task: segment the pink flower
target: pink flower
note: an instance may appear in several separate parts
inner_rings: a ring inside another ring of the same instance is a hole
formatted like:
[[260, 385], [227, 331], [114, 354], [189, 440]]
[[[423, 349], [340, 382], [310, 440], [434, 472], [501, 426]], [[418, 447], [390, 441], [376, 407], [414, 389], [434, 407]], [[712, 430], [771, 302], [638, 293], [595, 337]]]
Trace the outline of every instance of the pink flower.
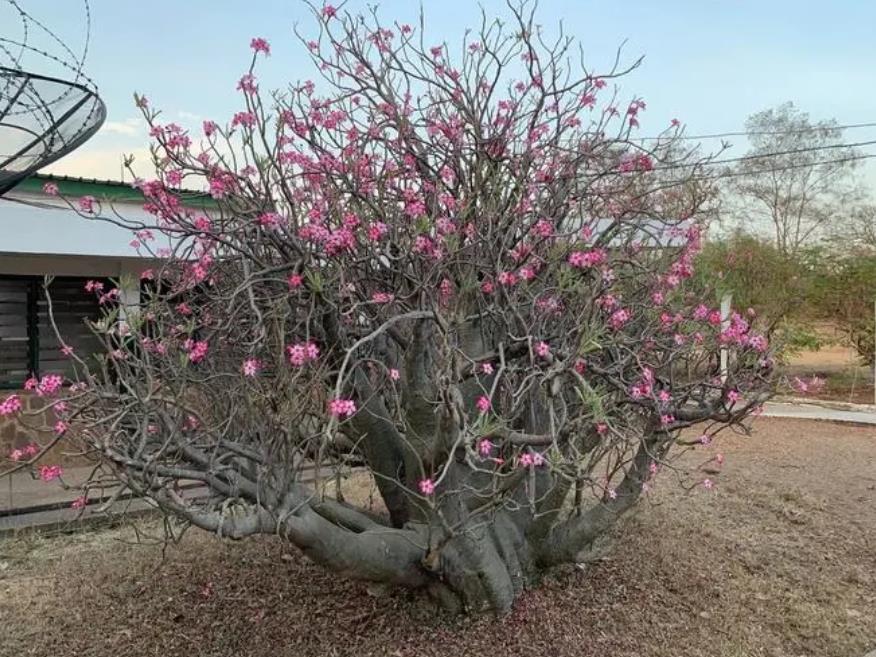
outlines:
[[6, 416], [14, 414], [21, 410], [22, 406], [21, 401], [18, 395], [13, 394], [7, 397], [0, 405], [0, 416]]
[[550, 347], [545, 341], [541, 341], [535, 346], [535, 351], [538, 356], [542, 358], [547, 358], [550, 354]]
[[488, 457], [491, 453], [493, 449], [494, 445], [490, 440], [485, 438], [481, 440], [477, 443], [477, 450], [479, 454], [483, 457]]
[[301, 286], [303, 282], [303, 277], [299, 274], [290, 274], [287, 280], [288, 285], [290, 289], [295, 289]]
[[74, 499], [70, 504], [70, 508], [75, 509], [81, 509], [85, 507], [88, 500], [87, 495], [83, 495]]
[[[256, 121], [256, 116], [252, 112], [242, 111], [234, 114], [232, 118], [231, 126], [235, 127], [239, 125], [246, 127], [251, 127], [255, 125]], [[211, 182], [211, 194], [212, 192], [212, 180]]]
[[740, 400], [741, 396], [737, 390], [731, 390], [727, 392], [727, 398], [731, 403], [735, 403]]
[[78, 205], [80, 210], [85, 213], [93, 213], [96, 200], [93, 196], [88, 195], [81, 197], [78, 201]]
[[192, 363], [196, 364], [204, 360], [207, 354], [209, 346], [207, 341], [193, 341], [188, 349], [189, 353], [189, 359]]
[[710, 444], [711, 442], [711, 438], [708, 434], [704, 434], [700, 436], [698, 440], [700, 444], [706, 446]]
[[703, 487], [707, 490], [712, 490], [714, 487], [714, 483], [711, 479], [705, 478], [702, 482]]
[[35, 387], [36, 391], [39, 396], [50, 395], [58, 391], [63, 386], [63, 378], [59, 375], [47, 375], [41, 379]]
[[332, 415], [338, 418], [350, 417], [356, 413], [357, 408], [354, 400], [337, 398], [329, 401], [329, 410]]
[[750, 335], [748, 338], [748, 345], [757, 352], [762, 353], [766, 351], [768, 346], [767, 340], [764, 336], [760, 335]]
[[287, 346], [286, 350], [288, 359], [291, 365], [295, 367], [300, 367], [309, 362], [315, 361], [319, 356], [320, 351], [317, 345], [311, 341]]
[[494, 368], [492, 364], [490, 363], [483, 363], [481, 366], [481, 372], [486, 375], [490, 375], [494, 373]]
[[68, 345], [64, 345], [61, 349], [61, 353], [65, 356], [68, 357], [72, 356], [74, 352], [74, 348], [73, 347]]
[[253, 377], [257, 376], [261, 368], [261, 363], [258, 359], [254, 358], [250, 358], [245, 360], [242, 365], [242, 371], [243, 375], [249, 377]]
[[508, 286], [512, 286], [516, 284], [517, 280], [516, 275], [512, 272], [500, 272], [497, 277], [497, 279], [500, 285]]
[[219, 128], [218, 124], [211, 120], [206, 120], [202, 122], [202, 127], [205, 137], [210, 138]]
[[68, 424], [62, 420], [58, 420], [54, 426], [54, 430], [56, 434], [61, 435], [67, 432], [69, 428]]
[[568, 261], [571, 266], [578, 268], [587, 268], [602, 264], [607, 260], [607, 253], [602, 249], [594, 249], [589, 251], [575, 251], [568, 256]]
[[385, 292], [376, 292], [372, 294], [372, 300], [374, 303], [383, 304], [391, 303], [395, 298], [393, 294]]
[[329, 4], [325, 4], [322, 9], [322, 13], [325, 18], [334, 18], [337, 14], [337, 8]]
[[54, 183], [50, 182], [46, 182], [43, 186], [42, 190], [46, 195], [51, 196], [56, 196], [59, 194], [59, 190], [58, 186]]
[[418, 487], [420, 491], [423, 495], [430, 496], [434, 494], [435, 490], [435, 483], [430, 479], [423, 479], [419, 481]]
[[390, 368], [388, 373], [391, 380], [396, 381], [400, 379], [400, 374], [399, 370], [394, 368]]
[[263, 52], [266, 56], [270, 56], [270, 46], [267, 40], [259, 37], [251, 38], [250, 47], [255, 53]]
[[85, 281], [85, 292], [93, 292], [96, 294], [100, 294], [103, 290], [103, 284], [99, 281]]
[[240, 78], [237, 85], [237, 90], [244, 92], [246, 94], [253, 95], [257, 93], [258, 89], [255, 76], [251, 73], [247, 73]]
[[280, 226], [283, 218], [277, 213], [270, 212], [261, 214], [257, 219], [257, 221], [263, 228], [276, 228]]
[[62, 467], [55, 465], [51, 466], [47, 465], [43, 465], [38, 468], [39, 476], [45, 483], [61, 477], [63, 473]]
[[607, 424], [601, 422], [596, 424], [596, 430], [599, 435], [603, 435], [608, 431], [608, 427]]
[[609, 323], [612, 328], [617, 330], [623, 327], [630, 319], [630, 312], [625, 309], [618, 309], [610, 316]]
[[481, 413], [486, 413], [490, 410], [492, 405], [489, 397], [485, 395], [481, 395], [476, 401], [476, 405], [478, 409]]
[[525, 468], [534, 467], [539, 467], [543, 465], [545, 461], [543, 455], [537, 452], [526, 452], [519, 457], [519, 462], [520, 466]]

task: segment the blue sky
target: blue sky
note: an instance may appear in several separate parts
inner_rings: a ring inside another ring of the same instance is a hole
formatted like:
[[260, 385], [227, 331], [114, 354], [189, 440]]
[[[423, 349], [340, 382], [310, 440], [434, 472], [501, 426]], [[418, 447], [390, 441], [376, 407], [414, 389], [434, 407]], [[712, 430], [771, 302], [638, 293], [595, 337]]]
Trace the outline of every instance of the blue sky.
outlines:
[[[641, 95], [649, 105], [642, 119], [642, 135], [651, 134], [678, 116], [692, 134], [741, 129], [748, 114], [790, 100], [816, 118], [836, 118], [842, 123], [876, 122], [876, 39], [871, 38], [876, 19], [876, 2], [865, 0], [808, 1], [766, 0], [711, 1], [707, 0], [542, 0], [539, 11], [541, 24], [553, 31], [561, 19], [567, 32], [580, 38], [588, 61], [597, 68], [606, 66], [623, 40], [629, 60], [644, 54], [644, 64], [620, 83], [625, 96]], [[261, 35], [270, 41], [274, 54], [258, 69], [262, 88], [282, 86], [285, 82], [310, 77], [314, 70], [291, 29], [296, 24], [312, 35], [315, 25], [304, 4], [296, 1], [254, 0], [239, 2], [152, 0], [148, 3], [113, 0], [92, 0], [92, 42], [86, 70], [99, 86], [109, 112], [107, 125], [93, 140], [52, 168], [66, 174], [118, 178], [121, 152], [142, 152], [147, 140], [132, 103], [133, 91], [144, 93], [172, 119], [195, 126], [204, 118], [226, 121], [239, 106], [234, 84], [249, 63], [249, 38]], [[423, 0], [428, 42], [461, 39], [465, 28], [478, 22], [479, 4], [464, 0]], [[30, 0], [24, 4], [73, 44], [81, 43], [84, 20], [82, 4], [74, 0]], [[415, 23], [420, 4], [407, 0], [380, 1], [382, 17]], [[508, 16], [503, 0], [483, 0], [487, 14]], [[876, 139], [876, 128], [848, 131], [846, 140]], [[353, 11], [368, 6], [363, 0], [349, 0], [344, 7]], [[742, 155], [743, 140], [732, 151]]]

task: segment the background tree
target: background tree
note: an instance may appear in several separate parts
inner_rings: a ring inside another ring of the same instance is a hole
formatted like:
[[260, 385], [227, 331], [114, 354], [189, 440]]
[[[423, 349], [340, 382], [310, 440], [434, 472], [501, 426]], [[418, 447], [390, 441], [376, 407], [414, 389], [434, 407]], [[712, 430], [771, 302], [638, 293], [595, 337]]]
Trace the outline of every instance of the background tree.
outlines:
[[[630, 144], [644, 101], [622, 104], [608, 86], [622, 68], [596, 75], [577, 61], [573, 39], [549, 41], [526, 6], [511, 8], [511, 24], [488, 20], [459, 47], [435, 42], [409, 25], [384, 25], [375, 17], [348, 16], [328, 5], [317, 9], [319, 34], [305, 40], [323, 80], [298, 84], [266, 101], [260, 94], [252, 66], [238, 81], [243, 107], [224, 128], [208, 120], [198, 141], [138, 99], [153, 134], [157, 179], [140, 183], [155, 221], [149, 226], [113, 216], [91, 199], [80, 199], [81, 212], [134, 228], [142, 249], [152, 249], [162, 264], [146, 274], [156, 289], [121, 329], [130, 339], [121, 342], [113, 310], [95, 328], [107, 345], [101, 368], [77, 360], [79, 379], [58, 407], [56, 382], [33, 381], [64, 417], [57, 433], [83, 446], [104, 471], [180, 520], [233, 539], [265, 532], [291, 542], [310, 557], [343, 575], [426, 590], [448, 608], [502, 611], [547, 568], [580, 559], [647, 490], [655, 473], [672, 463], [672, 445], [699, 445], [727, 426], [738, 428], [769, 394], [772, 363], [765, 338], [737, 313], [726, 323], [689, 285], [700, 244], [699, 207], [707, 193], [686, 183], [702, 166], [676, 144], [674, 125], [647, 152]], [[348, 444], [376, 483], [387, 513], [375, 513], [344, 501], [333, 483], [347, 473], [329, 454]], [[206, 183], [217, 206], [202, 213], [186, 209], [176, 188]], [[200, 480], [211, 494], [205, 499], [182, 496], [179, 483]], [[732, 351], [730, 372], [720, 378], [717, 356], [722, 345]], [[714, 485], [702, 472], [678, 473], [686, 485]], [[252, 39], [253, 63], [271, 51], [264, 39]], [[315, 486], [299, 482], [309, 463], [317, 466]], [[19, 413], [14, 395], [3, 402], [3, 413]], [[683, 430], [695, 426], [704, 437], [680, 439]]]
[[810, 303], [820, 317], [835, 324], [866, 365], [874, 365], [874, 343], [876, 339], [874, 335], [874, 303], [876, 299], [876, 253], [868, 250], [854, 249], [842, 252], [827, 252], [822, 261], [821, 275], [815, 280]]
[[762, 322], [771, 329], [775, 351], [784, 358], [800, 349], [818, 349], [822, 341], [812, 327], [812, 319], [822, 313], [817, 289], [824, 284], [818, 280], [829, 272], [825, 265], [826, 249], [806, 248], [795, 254], [782, 253], [771, 240], [738, 231], [727, 236], [706, 243], [697, 259], [695, 280], [704, 295], [710, 290], [716, 290], [718, 298], [726, 293], [732, 294], [733, 304], [740, 308], [753, 309]]
[[800, 111], [790, 101], [779, 106], [751, 115], [745, 124], [751, 149], [730, 173], [728, 191], [737, 206], [732, 213], [736, 221], [759, 230], [768, 229], [781, 253], [794, 254], [804, 246], [827, 236], [847, 214], [848, 207], [857, 200], [858, 194], [852, 173], [857, 163], [858, 150], [843, 145], [843, 134], [835, 120], [812, 122], [807, 113]]

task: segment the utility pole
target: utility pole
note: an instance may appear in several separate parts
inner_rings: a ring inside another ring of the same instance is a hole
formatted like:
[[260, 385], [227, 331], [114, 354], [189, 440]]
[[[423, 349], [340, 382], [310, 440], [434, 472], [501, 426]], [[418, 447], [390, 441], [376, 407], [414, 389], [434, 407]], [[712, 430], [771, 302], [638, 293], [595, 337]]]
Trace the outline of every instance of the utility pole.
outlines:
[[[730, 326], [730, 317], [732, 298], [732, 294], [728, 292], [723, 294], [721, 301], [721, 309], [722, 331], [726, 331]], [[728, 347], [725, 345], [720, 347], [720, 376], [722, 384], [726, 383], [728, 377], [729, 355]]]

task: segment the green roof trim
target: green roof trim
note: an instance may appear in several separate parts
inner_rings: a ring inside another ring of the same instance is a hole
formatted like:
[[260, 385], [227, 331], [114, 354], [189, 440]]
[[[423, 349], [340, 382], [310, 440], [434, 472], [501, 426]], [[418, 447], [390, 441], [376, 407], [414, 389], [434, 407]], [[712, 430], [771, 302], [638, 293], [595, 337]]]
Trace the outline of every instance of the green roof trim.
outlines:
[[[15, 187], [14, 191], [37, 194], [43, 194], [43, 185], [48, 182], [52, 182], [57, 185], [61, 194], [67, 197], [77, 197], [89, 195], [112, 202], [128, 202], [143, 203], [146, 199], [141, 191], [132, 187], [131, 183], [119, 181], [92, 179], [77, 177], [37, 173], [24, 179]], [[171, 191], [177, 194], [185, 205], [190, 207], [211, 208], [219, 207], [216, 201], [206, 193], [194, 190], [180, 189]]]

